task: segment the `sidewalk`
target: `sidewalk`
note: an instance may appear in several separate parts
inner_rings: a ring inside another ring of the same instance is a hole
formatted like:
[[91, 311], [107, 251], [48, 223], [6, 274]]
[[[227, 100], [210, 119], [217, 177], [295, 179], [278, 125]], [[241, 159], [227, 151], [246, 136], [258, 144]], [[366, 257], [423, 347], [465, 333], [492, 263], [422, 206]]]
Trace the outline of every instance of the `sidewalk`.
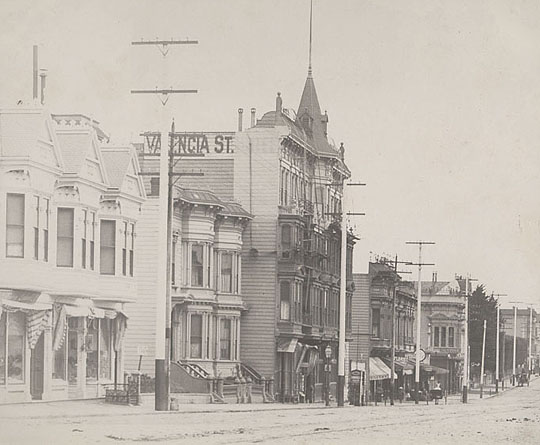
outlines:
[[[19, 404], [0, 405], [0, 419], [14, 419], [23, 417], [27, 419], [37, 419], [75, 417], [97, 417], [143, 415], [173, 415], [177, 413], [191, 413], [240, 412], [319, 409], [319, 410], [337, 408], [334, 402], [331, 407], [326, 407], [323, 402], [308, 404], [257, 403], [253, 404], [180, 404], [178, 411], [154, 411], [154, 398], [147, 398], [141, 406], [116, 405], [107, 403], [102, 399], [23, 403]], [[505, 386], [505, 391], [499, 390], [499, 394], [495, 394], [494, 386], [491, 395], [485, 391], [483, 399], [479, 399], [479, 392], [469, 392], [468, 403], [477, 403], [518, 388], [517, 386]], [[362, 409], [385, 408], [392, 409], [388, 401], [386, 407], [383, 402], [375, 406], [372, 402], [369, 406], [357, 407], [346, 404], [345, 408], [357, 408]], [[447, 400], [447, 405], [461, 404], [461, 394], [451, 394]], [[393, 408], [399, 407], [416, 406], [414, 400], [401, 403], [397, 401]], [[439, 401], [439, 405], [445, 405], [444, 399]], [[539, 378], [535, 377], [531, 379], [531, 384]], [[430, 401], [428, 405], [435, 405], [434, 401]], [[426, 401], [418, 403], [426, 406]]]

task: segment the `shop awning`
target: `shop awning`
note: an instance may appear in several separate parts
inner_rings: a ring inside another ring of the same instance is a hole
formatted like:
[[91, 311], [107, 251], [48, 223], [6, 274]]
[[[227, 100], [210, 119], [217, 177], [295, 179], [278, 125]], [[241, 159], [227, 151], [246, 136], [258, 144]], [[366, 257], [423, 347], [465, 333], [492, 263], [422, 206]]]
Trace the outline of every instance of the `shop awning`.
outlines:
[[[369, 376], [370, 380], [383, 380], [391, 378], [391, 371], [389, 367], [383, 362], [381, 358], [377, 357], [369, 357]], [[394, 377], [397, 378], [397, 376], [394, 372]]]
[[[385, 364], [381, 358], [377, 357], [370, 357], [370, 380], [376, 380], [391, 379], [391, 369]], [[377, 376], [384, 376], [381, 378], [371, 378], [372, 372], [372, 368], [373, 364], [378, 369]], [[394, 378], [397, 378], [397, 376], [394, 372]]]
[[278, 339], [277, 351], [279, 352], [290, 353], [294, 353], [298, 340], [297, 338], [292, 338], [288, 339]]
[[75, 306], [65, 305], [67, 317], [82, 317], [101, 318], [105, 318], [105, 310], [103, 309], [87, 306]]
[[1, 305], [7, 310], [16, 310], [35, 311], [52, 310], [52, 305], [48, 303], [26, 303], [18, 301], [11, 300], [5, 299], [1, 299]]
[[[414, 372], [414, 365], [412, 364], [407, 360], [396, 358], [395, 361], [395, 369], [398, 371], [403, 373], [403, 375], [412, 375]], [[385, 360], [385, 362], [389, 367], [390, 365], [390, 360]]]
[[431, 373], [437, 375], [444, 374], [448, 374], [449, 371], [446, 369], [431, 365], [423, 364], [421, 362], [421, 369], [422, 369], [426, 372]]

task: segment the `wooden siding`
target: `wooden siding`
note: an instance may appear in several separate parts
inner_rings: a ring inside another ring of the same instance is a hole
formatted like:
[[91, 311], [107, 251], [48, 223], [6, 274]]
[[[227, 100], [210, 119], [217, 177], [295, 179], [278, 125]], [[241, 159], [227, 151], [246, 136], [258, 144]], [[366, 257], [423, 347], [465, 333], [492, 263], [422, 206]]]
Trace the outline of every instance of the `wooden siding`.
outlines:
[[139, 358], [138, 353], [138, 347], [146, 347], [146, 354], [143, 358], [141, 371], [145, 373], [154, 374], [156, 307], [157, 261], [156, 247], [158, 240], [158, 222], [158, 198], [150, 198], [142, 205], [142, 212], [137, 224], [137, 236], [135, 242], [135, 267], [134, 274], [137, 280], [138, 292], [130, 297], [137, 300], [135, 303], [128, 304], [126, 309], [129, 315], [128, 326], [124, 342], [124, 367], [127, 372], [137, 370]]
[[353, 274], [355, 288], [352, 299], [352, 334], [353, 340], [350, 344], [349, 351], [350, 360], [361, 360], [361, 354], [363, 354], [363, 360], [368, 358], [370, 350], [370, 336], [371, 332], [370, 313], [370, 299], [369, 294], [370, 282], [370, 278], [368, 274]]
[[[252, 128], [246, 132], [237, 134], [237, 148], [235, 154], [235, 170], [234, 185], [235, 197], [254, 217], [244, 232], [244, 241], [242, 261], [242, 292], [244, 300], [247, 304], [249, 310], [242, 316], [241, 329], [241, 361], [249, 364], [268, 377], [273, 376], [275, 370], [276, 348], [276, 316], [277, 244], [278, 188], [279, 168], [278, 157], [280, 145], [280, 135], [275, 129], [262, 128]], [[250, 160], [250, 143], [251, 145], [251, 163]]]

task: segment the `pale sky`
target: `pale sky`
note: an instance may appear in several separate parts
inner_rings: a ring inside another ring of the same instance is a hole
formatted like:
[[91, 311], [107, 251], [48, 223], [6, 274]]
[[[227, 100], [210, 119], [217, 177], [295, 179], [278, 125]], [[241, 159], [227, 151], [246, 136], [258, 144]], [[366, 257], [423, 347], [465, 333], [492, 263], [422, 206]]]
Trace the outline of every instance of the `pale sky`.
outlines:
[[[314, 0], [313, 73], [322, 109], [328, 109], [330, 137], [346, 145], [346, 159], [355, 180], [368, 183], [368, 187], [354, 189], [353, 210], [368, 215], [351, 221], [361, 239], [356, 246], [355, 271], [364, 273], [371, 251], [417, 261], [417, 249], [404, 243], [418, 238], [438, 243], [425, 248], [424, 261], [437, 263], [424, 269], [423, 278], [429, 280], [434, 270], [441, 281], [469, 273], [487, 287], [488, 292], [507, 293], [509, 300], [540, 304], [540, 174], [540, 3], [536, 0], [427, 0], [423, 1], [359, 0]], [[285, 107], [297, 109], [307, 72], [309, 20], [309, 0], [134, 1], [0, 0], [0, 55], [3, 61], [0, 76], [0, 107], [13, 106], [19, 98], [28, 101], [32, 93], [32, 44], [40, 46], [40, 67], [48, 69], [47, 106], [55, 113], [79, 112], [94, 117], [116, 142], [135, 140], [139, 132], [157, 127], [159, 103], [155, 97], [131, 96], [130, 89], [168, 87], [198, 89], [200, 94], [172, 97], [169, 106], [180, 131], [235, 131], [238, 107], [244, 107], [247, 122], [250, 108], [257, 107], [257, 117], [274, 108], [276, 91], [281, 91]], [[162, 57], [155, 47], [132, 47], [130, 41], [157, 38], [198, 38], [199, 46], [173, 47], [167, 59], [168, 74], [163, 82]], [[416, 280], [416, 272], [405, 277]]]

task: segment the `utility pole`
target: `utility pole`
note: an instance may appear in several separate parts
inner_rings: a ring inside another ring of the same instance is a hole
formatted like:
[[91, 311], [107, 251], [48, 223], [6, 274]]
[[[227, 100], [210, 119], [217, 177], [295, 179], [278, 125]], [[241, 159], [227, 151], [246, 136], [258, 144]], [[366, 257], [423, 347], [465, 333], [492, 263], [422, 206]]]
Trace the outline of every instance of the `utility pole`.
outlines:
[[367, 184], [361, 183], [350, 183], [346, 184], [344, 179], [342, 184], [343, 188], [342, 195], [341, 244], [340, 283], [339, 318], [338, 364], [337, 400], [338, 407], [344, 407], [345, 375], [345, 348], [346, 326], [346, 294], [347, 272], [347, 225], [346, 216], [362, 216], [366, 214], [362, 213], [346, 212], [346, 186], [364, 186]]
[[[500, 359], [499, 361], [500, 353], [500, 305], [497, 300], [497, 310], [496, 333], [496, 359], [495, 382], [495, 390], [497, 394], [498, 392], [499, 388], [500, 372]], [[506, 296], [506, 294], [496, 294], [492, 293], [492, 298], [497, 297]]]
[[398, 271], [397, 269], [398, 263], [403, 264], [408, 264], [411, 262], [399, 262], [396, 254], [394, 264], [393, 289], [392, 312], [391, 335], [391, 388], [390, 403], [392, 407], [394, 404], [395, 380], [394, 376], [395, 374], [395, 320], [396, 298], [398, 278], [398, 273], [412, 273], [409, 271]]
[[415, 362], [415, 403], [419, 404], [420, 378], [420, 362], [421, 340], [421, 305], [422, 289], [421, 276], [422, 266], [434, 266], [434, 263], [422, 263], [422, 249], [423, 245], [432, 245], [436, 242], [424, 241], [410, 241], [405, 243], [407, 244], [418, 245], [419, 251], [419, 258], [418, 263], [409, 263], [409, 265], [417, 265], [418, 267], [417, 303], [417, 320]]
[[[170, 388], [169, 381], [171, 341], [171, 285], [170, 281], [171, 271], [172, 212], [172, 186], [171, 161], [170, 157], [174, 156], [170, 141], [169, 119], [166, 113], [165, 107], [171, 94], [197, 93], [197, 90], [160, 89], [132, 90], [131, 94], [157, 94], [163, 106], [161, 119], [162, 125], [160, 144], [159, 173], [159, 227], [166, 227], [166, 231], [158, 230], [158, 274], [157, 281], [155, 359], [155, 411], [166, 411], [170, 409]], [[171, 45], [183, 45], [198, 44], [197, 40], [144, 40], [132, 42], [132, 45], [157, 46], [165, 60]], [[166, 65], [164, 59], [162, 75], [165, 82]], [[174, 123], [172, 129], [174, 133]]]
[[517, 306], [514, 305], [513, 310], [514, 308], [514, 316], [513, 337], [513, 372], [512, 383], [513, 387], [515, 385], [516, 373], [516, 357], [517, 335]]
[[533, 313], [532, 314], [533, 309], [531, 305], [529, 308], [530, 312], [529, 327], [529, 334], [528, 355], [528, 368], [529, 376], [532, 372], [532, 333]]
[[470, 278], [468, 273], [466, 277], [465, 288], [465, 332], [464, 339], [465, 343], [464, 347], [463, 380], [463, 389], [462, 402], [467, 404], [468, 396], [469, 373], [470, 363], [469, 335], [468, 332], [469, 310], [469, 287], [471, 281], [478, 281], [475, 279]]
[[484, 374], [485, 352], [486, 329], [487, 327], [487, 320], [484, 320], [483, 327], [483, 335], [482, 352], [481, 365], [480, 386], [480, 398], [483, 398], [483, 392]]

